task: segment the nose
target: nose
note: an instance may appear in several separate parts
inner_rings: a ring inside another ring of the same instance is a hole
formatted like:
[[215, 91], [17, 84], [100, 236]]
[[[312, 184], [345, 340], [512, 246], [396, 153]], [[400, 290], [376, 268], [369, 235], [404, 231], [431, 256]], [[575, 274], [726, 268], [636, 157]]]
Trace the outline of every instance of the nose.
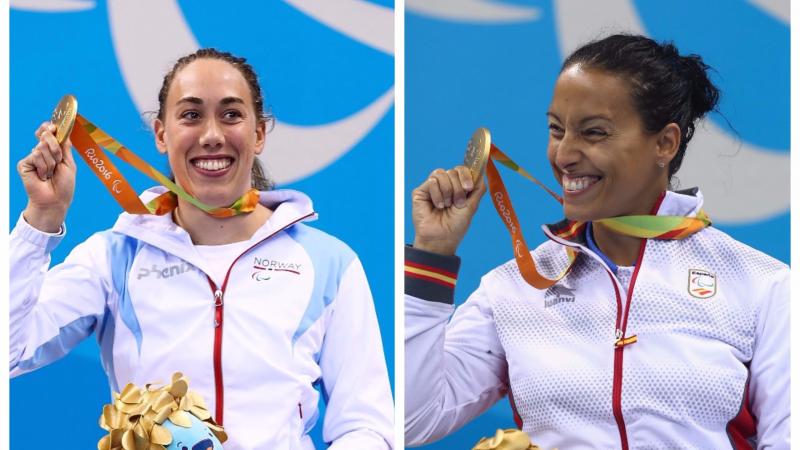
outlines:
[[573, 133], [566, 131], [563, 137], [558, 141], [552, 142], [553, 149], [552, 162], [560, 169], [567, 172], [578, 163], [583, 156], [583, 153], [580, 146], [580, 141], [575, 137]]
[[221, 126], [215, 118], [208, 118], [205, 122], [203, 131], [199, 142], [204, 148], [215, 149], [220, 148], [224, 145], [225, 139], [223, 130]]

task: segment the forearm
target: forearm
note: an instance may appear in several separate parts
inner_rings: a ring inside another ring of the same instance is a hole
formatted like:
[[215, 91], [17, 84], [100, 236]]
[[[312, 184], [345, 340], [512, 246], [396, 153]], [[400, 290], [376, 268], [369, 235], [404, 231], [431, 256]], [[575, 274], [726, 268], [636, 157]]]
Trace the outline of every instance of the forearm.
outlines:
[[12, 231], [10, 238], [11, 267], [10, 286], [10, 330], [9, 339], [10, 377], [36, 369], [52, 362], [63, 356], [91, 333], [106, 312], [106, 300], [109, 294], [108, 281], [108, 257], [103, 237], [96, 235], [74, 249], [63, 263], [49, 270], [50, 252], [60, 240], [60, 236], [52, 236], [34, 229], [23, 222]]
[[372, 299], [361, 264], [356, 259], [342, 276], [338, 292], [331, 305], [333, 309], [326, 332], [320, 360], [323, 383], [327, 399], [323, 431], [323, 437], [337, 449], [391, 450], [394, 437], [394, 407], [378, 324]]
[[42, 284], [50, 263], [50, 253], [61, 240], [62, 236], [56, 236], [41, 232], [30, 225], [21, 217], [9, 237], [9, 264], [10, 269], [9, 284], [9, 362], [11, 367], [15, 367], [26, 345], [28, 325], [39, 296]]
[[434, 281], [436, 273], [454, 276], [458, 269], [457, 259], [448, 259], [407, 249], [406, 256], [405, 347], [405, 381], [406, 401], [405, 408], [406, 440], [409, 445], [418, 445], [436, 440], [456, 430], [502, 397], [505, 391], [506, 367], [502, 349], [497, 338], [491, 314], [481, 289], [459, 308], [452, 321], [448, 322], [453, 311], [451, 286], [448, 293], [442, 290], [443, 285]]

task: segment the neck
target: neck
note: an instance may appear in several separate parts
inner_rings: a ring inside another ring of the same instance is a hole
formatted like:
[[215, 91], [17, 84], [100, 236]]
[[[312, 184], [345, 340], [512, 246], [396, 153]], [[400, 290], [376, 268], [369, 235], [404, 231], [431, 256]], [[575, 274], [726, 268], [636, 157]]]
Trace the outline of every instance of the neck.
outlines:
[[[602, 252], [612, 261], [619, 266], [632, 266], [636, 264], [640, 249], [643, 239], [618, 233], [607, 228], [600, 223], [594, 222], [592, 228], [592, 232], [595, 243]], [[630, 215], [644, 214], [656, 215], [663, 199], [664, 190], [660, 190], [652, 196], [651, 206], [649, 212], [645, 210], [634, 212]]]
[[253, 235], [267, 220], [273, 212], [259, 203], [252, 212], [225, 218], [217, 218], [210, 215], [190, 204], [179, 199], [179, 205], [173, 212], [173, 220], [180, 226], [188, 232], [194, 245], [220, 245], [249, 240]]
[[616, 233], [598, 223], [593, 223], [592, 232], [595, 243], [601, 251], [605, 255], [618, 266], [632, 266], [636, 263], [642, 239]]

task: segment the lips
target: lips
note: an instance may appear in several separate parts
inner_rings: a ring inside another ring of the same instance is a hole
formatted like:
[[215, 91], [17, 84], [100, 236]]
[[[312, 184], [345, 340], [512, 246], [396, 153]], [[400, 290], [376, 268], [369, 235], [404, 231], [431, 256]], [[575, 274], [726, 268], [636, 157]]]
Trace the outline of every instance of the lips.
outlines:
[[562, 185], [565, 193], [574, 194], [581, 193], [599, 181], [602, 177], [591, 175], [584, 175], [578, 176], [566, 174], [562, 176]]

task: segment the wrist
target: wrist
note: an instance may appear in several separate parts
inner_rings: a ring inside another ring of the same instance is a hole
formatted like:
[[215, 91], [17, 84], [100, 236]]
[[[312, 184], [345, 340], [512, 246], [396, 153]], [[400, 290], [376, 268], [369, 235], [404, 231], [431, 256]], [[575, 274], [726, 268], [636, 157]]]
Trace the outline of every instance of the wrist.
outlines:
[[456, 256], [448, 256], [434, 253], [411, 247], [405, 247], [405, 294], [424, 300], [453, 305], [454, 301], [454, 291], [460, 264], [460, 258]]
[[416, 249], [422, 250], [431, 253], [447, 256], [454, 256], [457, 249], [457, 244], [441, 240], [432, 240], [422, 239], [416, 236], [412, 246]]
[[66, 211], [55, 209], [46, 209], [38, 208], [29, 204], [23, 212], [23, 219], [30, 225], [40, 231], [48, 233], [56, 233], [60, 232], [63, 223], [66, 216]]

